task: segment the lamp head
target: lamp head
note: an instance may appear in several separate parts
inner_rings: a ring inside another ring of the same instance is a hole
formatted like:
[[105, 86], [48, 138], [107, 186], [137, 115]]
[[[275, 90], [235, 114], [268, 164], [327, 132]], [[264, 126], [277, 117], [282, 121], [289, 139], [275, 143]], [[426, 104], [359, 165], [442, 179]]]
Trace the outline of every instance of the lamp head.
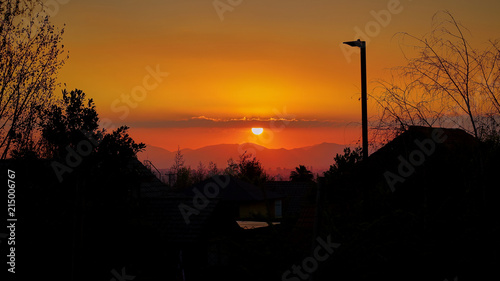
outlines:
[[351, 41], [343, 42], [343, 43], [348, 45], [352, 47], [357, 47], [364, 48], [365, 46], [365, 41], [361, 41], [359, 38], [357, 41]]

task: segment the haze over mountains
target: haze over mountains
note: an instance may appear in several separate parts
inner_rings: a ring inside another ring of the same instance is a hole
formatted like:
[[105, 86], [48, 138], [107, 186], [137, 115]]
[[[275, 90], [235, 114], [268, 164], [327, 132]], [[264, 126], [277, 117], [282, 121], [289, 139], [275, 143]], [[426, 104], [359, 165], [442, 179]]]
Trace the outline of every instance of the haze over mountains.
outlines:
[[[327, 170], [334, 161], [335, 154], [341, 154], [346, 146], [333, 143], [323, 143], [306, 147], [291, 149], [269, 149], [262, 146], [251, 143], [246, 143], [242, 144], [224, 144], [208, 146], [197, 149], [180, 149], [185, 161], [184, 165], [196, 169], [200, 161], [207, 167], [210, 161], [214, 162], [219, 169], [224, 169], [227, 165], [228, 158], [233, 158], [237, 163], [239, 159], [239, 155], [245, 152], [253, 154], [258, 159], [269, 174], [273, 175], [282, 174], [284, 180], [288, 179], [289, 172], [299, 165], [304, 165], [315, 174]], [[144, 152], [139, 153], [138, 158], [142, 161], [148, 159], [159, 169], [169, 169], [173, 164], [176, 151], [171, 151], [158, 147], [148, 145]]]

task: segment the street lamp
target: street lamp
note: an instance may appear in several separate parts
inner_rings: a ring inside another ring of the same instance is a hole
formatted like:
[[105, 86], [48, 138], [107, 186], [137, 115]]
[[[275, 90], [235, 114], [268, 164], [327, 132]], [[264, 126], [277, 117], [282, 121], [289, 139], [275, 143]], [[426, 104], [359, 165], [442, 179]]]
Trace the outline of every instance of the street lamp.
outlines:
[[368, 157], [368, 132], [367, 109], [367, 84], [366, 79], [367, 81], [366, 74], [366, 42], [359, 39], [355, 41], [342, 42], [352, 47], [359, 47], [361, 56], [361, 76], [362, 92], [361, 96], [362, 108], [362, 136], [363, 156], [363, 160], [366, 160]]

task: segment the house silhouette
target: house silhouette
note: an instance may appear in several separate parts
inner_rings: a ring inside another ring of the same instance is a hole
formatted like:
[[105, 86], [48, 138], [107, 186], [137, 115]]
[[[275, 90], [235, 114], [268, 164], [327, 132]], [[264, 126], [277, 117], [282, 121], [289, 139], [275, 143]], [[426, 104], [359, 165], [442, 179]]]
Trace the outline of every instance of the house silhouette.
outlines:
[[498, 186], [498, 179], [485, 164], [488, 159], [481, 142], [461, 129], [437, 128], [414, 126], [401, 134], [352, 168], [336, 178], [328, 178], [325, 190], [326, 203], [324, 214], [330, 222], [321, 221], [322, 231], [337, 233], [336, 239], [342, 244], [336, 256], [328, 260], [324, 270], [318, 273], [318, 278], [336, 278], [342, 280], [371, 280], [375, 279], [394, 280], [443, 280], [459, 276], [459, 280], [477, 280], [478, 276], [488, 276], [498, 258], [492, 259], [484, 255], [478, 248], [485, 249], [493, 244], [497, 252], [500, 248], [492, 235], [499, 224], [491, 222], [494, 216], [486, 194], [498, 198], [498, 189], [488, 188], [493, 184]]

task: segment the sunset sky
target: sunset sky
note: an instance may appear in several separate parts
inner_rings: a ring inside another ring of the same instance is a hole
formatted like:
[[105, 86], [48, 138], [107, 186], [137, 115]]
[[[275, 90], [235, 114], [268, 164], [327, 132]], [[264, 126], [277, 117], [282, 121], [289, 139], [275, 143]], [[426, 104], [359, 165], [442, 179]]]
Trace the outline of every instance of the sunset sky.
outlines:
[[[440, 10], [447, 10], [470, 31], [469, 37], [474, 47], [482, 48], [491, 39], [500, 38], [500, 2], [496, 0], [465, 1], [461, 0], [376, 0], [351, 1], [345, 0], [190, 0], [186, 1], [174, 0], [59, 0], [65, 4], [52, 5], [54, 23], [59, 26], [66, 24], [63, 44], [71, 56], [59, 74], [59, 81], [69, 89], [80, 88], [95, 100], [101, 119], [108, 120], [115, 126], [128, 125], [135, 140], [172, 150], [183, 148], [197, 148], [212, 144], [254, 142], [270, 148], [293, 148], [327, 142], [354, 144], [361, 138], [359, 49], [341, 49], [341, 43], [359, 38], [368, 41], [367, 50], [369, 93], [373, 91], [377, 79], [387, 78], [387, 69], [404, 63], [396, 32], [407, 32], [420, 36], [432, 30], [432, 16]], [[264, 127], [264, 133], [258, 137], [252, 134], [251, 127]], [[369, 102], [369, 119], [374, 121], [375, 104]]]

